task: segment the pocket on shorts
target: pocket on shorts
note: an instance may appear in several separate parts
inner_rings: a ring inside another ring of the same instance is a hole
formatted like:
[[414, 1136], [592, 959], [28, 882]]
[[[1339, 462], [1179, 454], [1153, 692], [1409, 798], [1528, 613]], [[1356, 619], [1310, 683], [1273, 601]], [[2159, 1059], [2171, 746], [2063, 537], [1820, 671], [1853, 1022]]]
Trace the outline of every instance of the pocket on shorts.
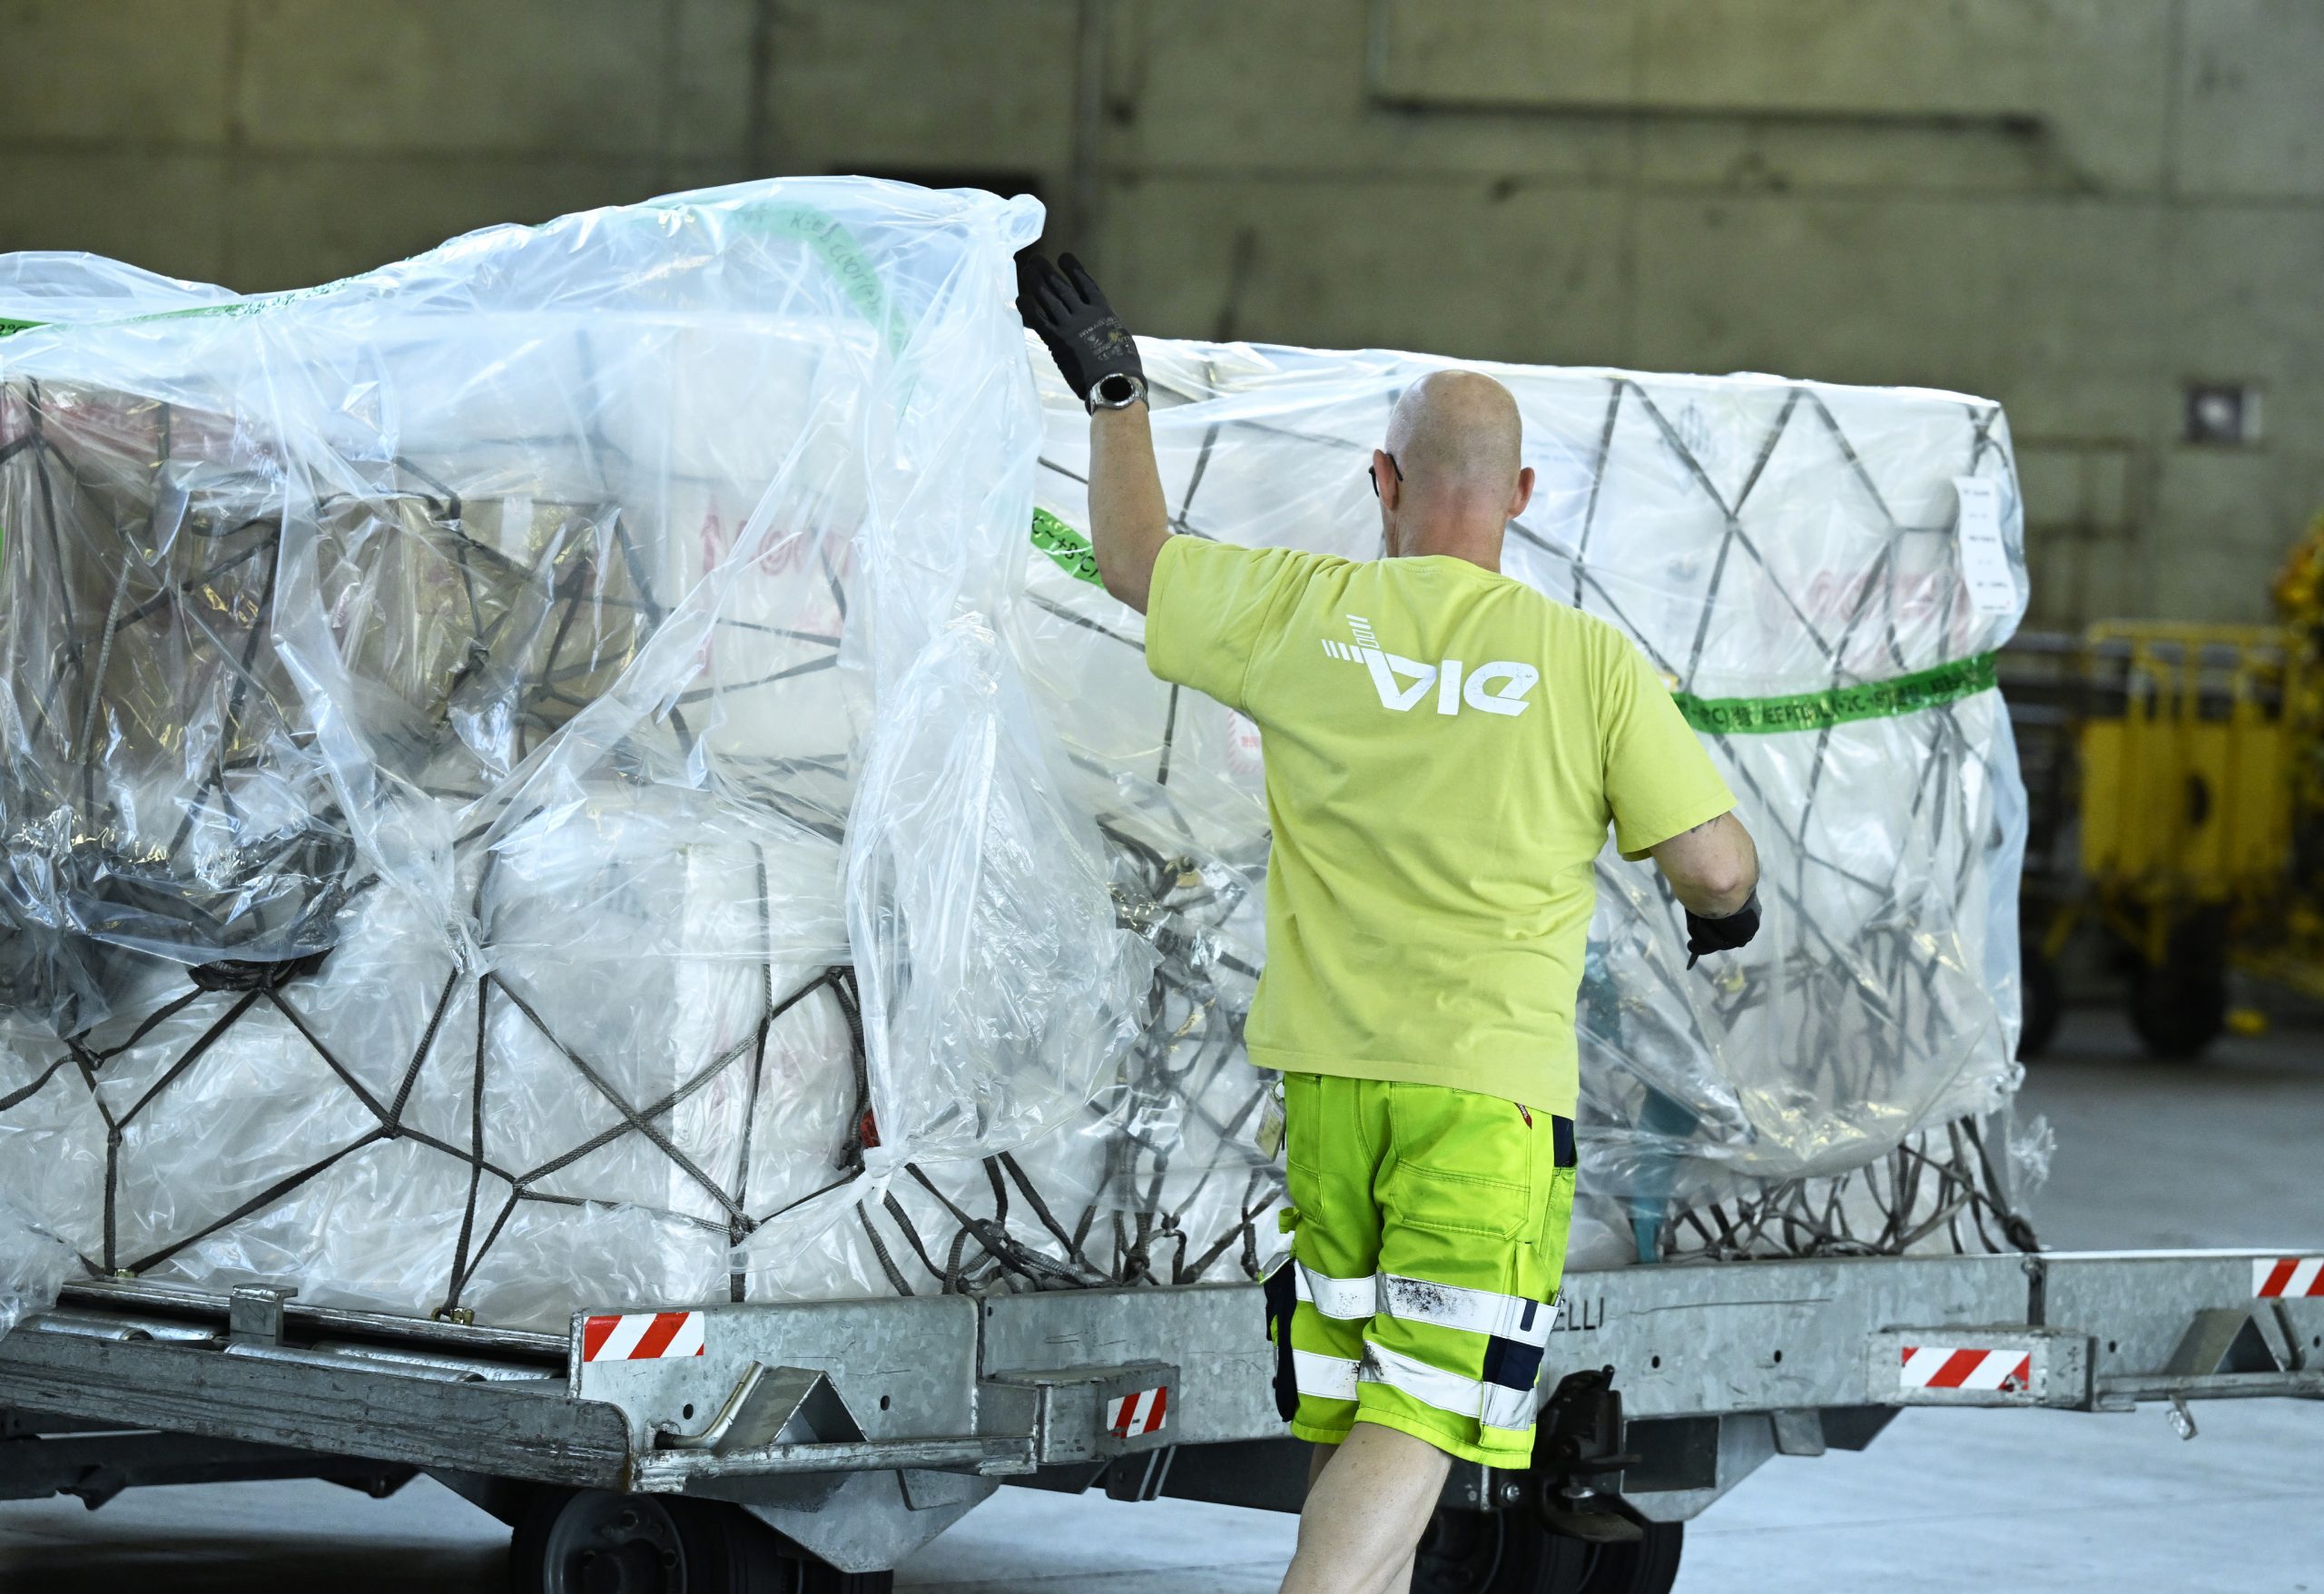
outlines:
[[[1384, 1205], [1393, 1220], [1420, 1228], [1483, 1235], [1503, 1240], [1521, 1238], [1536, 1226], [1535, 1171], [1539, 1159], [1532, 1129], [1512, 1104], [1496, 1097], [1434, 1087], [1398, 1083], [1390, 1087], [1389, 1104], [1393, 1164], [1383, 1186]], [[1536, 1114], [1536, 1122], [1546, 1128], [1547, 1117]]]
[[1525, 1287], [1542, 1300], [1554, 1300], [1561, 1290], [1569, 1245], [1576, 1176], [1572, 1168], [1558, 1168], [1542, 1179], [1532, 1233], [1526, 1237], [1531, 1255], [1531, 1267], [1540, 1270], [1541, 1277], [1528, 1280]]
[[1312, 1176], [1322, 1168], [1320, 1146], [1323, 1127], [1318, 1121], [1321, 1115], [1322, 1077], [1313, 1074], [1285, 1072], [1282, 1077], [1285, 1119], [1285, 1160], [1287, 1167]]

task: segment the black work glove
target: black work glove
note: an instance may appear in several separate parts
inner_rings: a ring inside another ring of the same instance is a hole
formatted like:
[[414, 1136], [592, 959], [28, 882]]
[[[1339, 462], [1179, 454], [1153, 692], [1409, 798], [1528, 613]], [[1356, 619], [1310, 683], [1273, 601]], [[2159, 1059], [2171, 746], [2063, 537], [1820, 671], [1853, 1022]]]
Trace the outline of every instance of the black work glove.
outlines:
[[1072, 254], [1063, 255], [1057, 266], [1029, 249], [1017, 257], [1019, 294], [1016, 303], [1026, 326], [1040, 336], [1071, 389], [1086, 404], [1094, 387], [1107, 376], [1120, 374], [1144, 381], [1142, 366], [1135, 340], [1089, 275]]
[[1688, 910], [1685, 920], [1688, 931], [1689, 968], [1692, 968], [1703, 955], [1741, 948], [1754, 939], [1760, 923], [1760, 907], [1755, 888], [1743, 905], [1732, 913], [1718, 917], [1705, 917]]

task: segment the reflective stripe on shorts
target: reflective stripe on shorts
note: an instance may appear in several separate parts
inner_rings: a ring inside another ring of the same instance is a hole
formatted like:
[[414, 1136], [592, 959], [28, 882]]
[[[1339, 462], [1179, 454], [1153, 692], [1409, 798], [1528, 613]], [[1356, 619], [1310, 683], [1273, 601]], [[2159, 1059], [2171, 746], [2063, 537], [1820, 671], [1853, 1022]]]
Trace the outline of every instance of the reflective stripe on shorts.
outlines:
[[1377, 1382], [1453, 1415], [1477, 1419], [1486, 1426], [1520, 1431], [1533, 1422], [1537, 1404], [1531, 1383], [1521, 1389], [1450, 1373], [1380, 1345], [1367, 1343], [1364, 1362], [1297, 1349], [1292, 1354], [1299, 1395], [1327, 1400], [1356, 1401], [1361, 1382]]
[[1297, 1391], [1302, 1397], [1353, 1401], [1356, 1399], [1361, 1364], [1357, 1361], [1294, 1348], [1293, 1358]]
[[1313, 1305], [1323, 1316], [1345, 1321], [1368, 1321], [1380, 1308], [1377, 1274], [1355, 1278], [1335, 1277], [1317, 1272], [1303, 1263], [1295, 1263], [1297, 1298]]
[[1377, 1314], [1512, 1341], [1539, 1349], [1546, 1346], [1553, 1315], [1551, 1304], [1522, 1297], [1393, 1274], [1335, 1278], [1296, 1261], [1296, 1298], [1312, 1305], [1322, 1316], [1342, 1321], [1366, 1321]]
[[1391, 1274], [1384, 1277], [1384, 1310], [1392, 1316], [1515, 1341], [1539, 1349], [1546, 1346], [1553, 1314], [1550, 1305], [1522, 1297]]
[[1458, 1416], [1475, 1418], [1485, 1426], [1507, 1430], [1522, 1430], [1533, 1424], [1537, 1406], [1531, 1381], [1521, 1389], [1449, 1373], [1378, 1344], [1366, 1344], [1367, 1359], [1359, 1370], [1359, 1380], [1381, 1382], [1428, 1405]]

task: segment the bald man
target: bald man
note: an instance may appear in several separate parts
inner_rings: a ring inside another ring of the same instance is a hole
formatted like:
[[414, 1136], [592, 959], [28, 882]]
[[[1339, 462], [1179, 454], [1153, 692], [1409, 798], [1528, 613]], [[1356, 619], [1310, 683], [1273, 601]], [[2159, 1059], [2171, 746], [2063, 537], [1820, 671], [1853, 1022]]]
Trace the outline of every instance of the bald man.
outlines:
[[1613, 628], [1500, 573], [1503, 535], [1533, 490], [1514, 398], [1488, 375], [1441, 369], [1402, 393], [1370, 462], [1385, 558], [1360, 561], [1171, 535], [1155, 458], [1137, 346], [1086, 272], [1068, 255], [1060, 271], [1035, 256], [1021, 265], [1019, 308], [1091, 412], [1091, 538], [1106, 589], [1146, 615], [1149, 669], [1246, 713], [1261, 729], [1270, 826], [1266, 964], [1246, 1029], [1251, 1061], [1282, 1075], [1292, 1255], [1268, 1282], [1279, 1400], [1294, 1434], [1318, 1446], [1286, 1594], [1377, 1594], [1405, 1589], [1452, 1456], [1513, 1471], [1531, 1466], [1540, 1371], [1561, 1275], [1575, 1175], [1576, 1002], [1598, 858], [1610, 829], [1624, 858], [1653, 857], [1685, 909], [1695, 954], [1739, 947], [1757, 930], [1757, 856], [1726, 786], [1641, 654]]

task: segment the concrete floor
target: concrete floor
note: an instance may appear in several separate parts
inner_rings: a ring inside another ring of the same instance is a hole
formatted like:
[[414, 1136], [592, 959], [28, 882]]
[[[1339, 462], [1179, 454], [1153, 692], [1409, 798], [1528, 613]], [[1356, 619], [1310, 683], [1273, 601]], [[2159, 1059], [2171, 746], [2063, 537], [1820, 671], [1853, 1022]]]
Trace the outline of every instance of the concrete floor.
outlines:
[[[2041, 1412], [1908, 1412], [1866, 1453], [1772, 1461], [1690, 1528], [1680, 1594], [1836, 1594], [1874, 1586], [1889, 1594], [1961, 1589], [2114, 1594], [2127, 1587], [2211, 1594], [2324, 1594], [2324, 1403], [2266, 1402], [2200, 1406], [2201, 1437], [2182, 1444], [2157, 1410], [2105, 1417]], [[2034, 1209], [2044, 1240], [2054, 1248], [2324, 1245], [2324, 1032], [2311, 1028], [2226, 1041], [2198, 1068], [2146, 1063], [2111, 1015], [2079, 1012], [2027, 1083], [2025, 1110], [2048, 1116], [2059, 1136], [2051, 1185]], [[132, 1491], [94, 1516], [71, 1501], [0, 1505], [0, 1589], [60, 1594], [204, 1594], [327, 1582], [335, 1594], [499, 1589], [506, 1532], [447, 1492], [423, 1481], [383, 1503], [316, 1482]], [[1102, 1594], [1236, 1594], [1274, 1589], [1294, 1538], [1289, 1518], [1169, 1501], [1144, 1507], [1005, 1490], [902, 1571], [899, 1585], [922, 1594], [1085, 1589]]]

